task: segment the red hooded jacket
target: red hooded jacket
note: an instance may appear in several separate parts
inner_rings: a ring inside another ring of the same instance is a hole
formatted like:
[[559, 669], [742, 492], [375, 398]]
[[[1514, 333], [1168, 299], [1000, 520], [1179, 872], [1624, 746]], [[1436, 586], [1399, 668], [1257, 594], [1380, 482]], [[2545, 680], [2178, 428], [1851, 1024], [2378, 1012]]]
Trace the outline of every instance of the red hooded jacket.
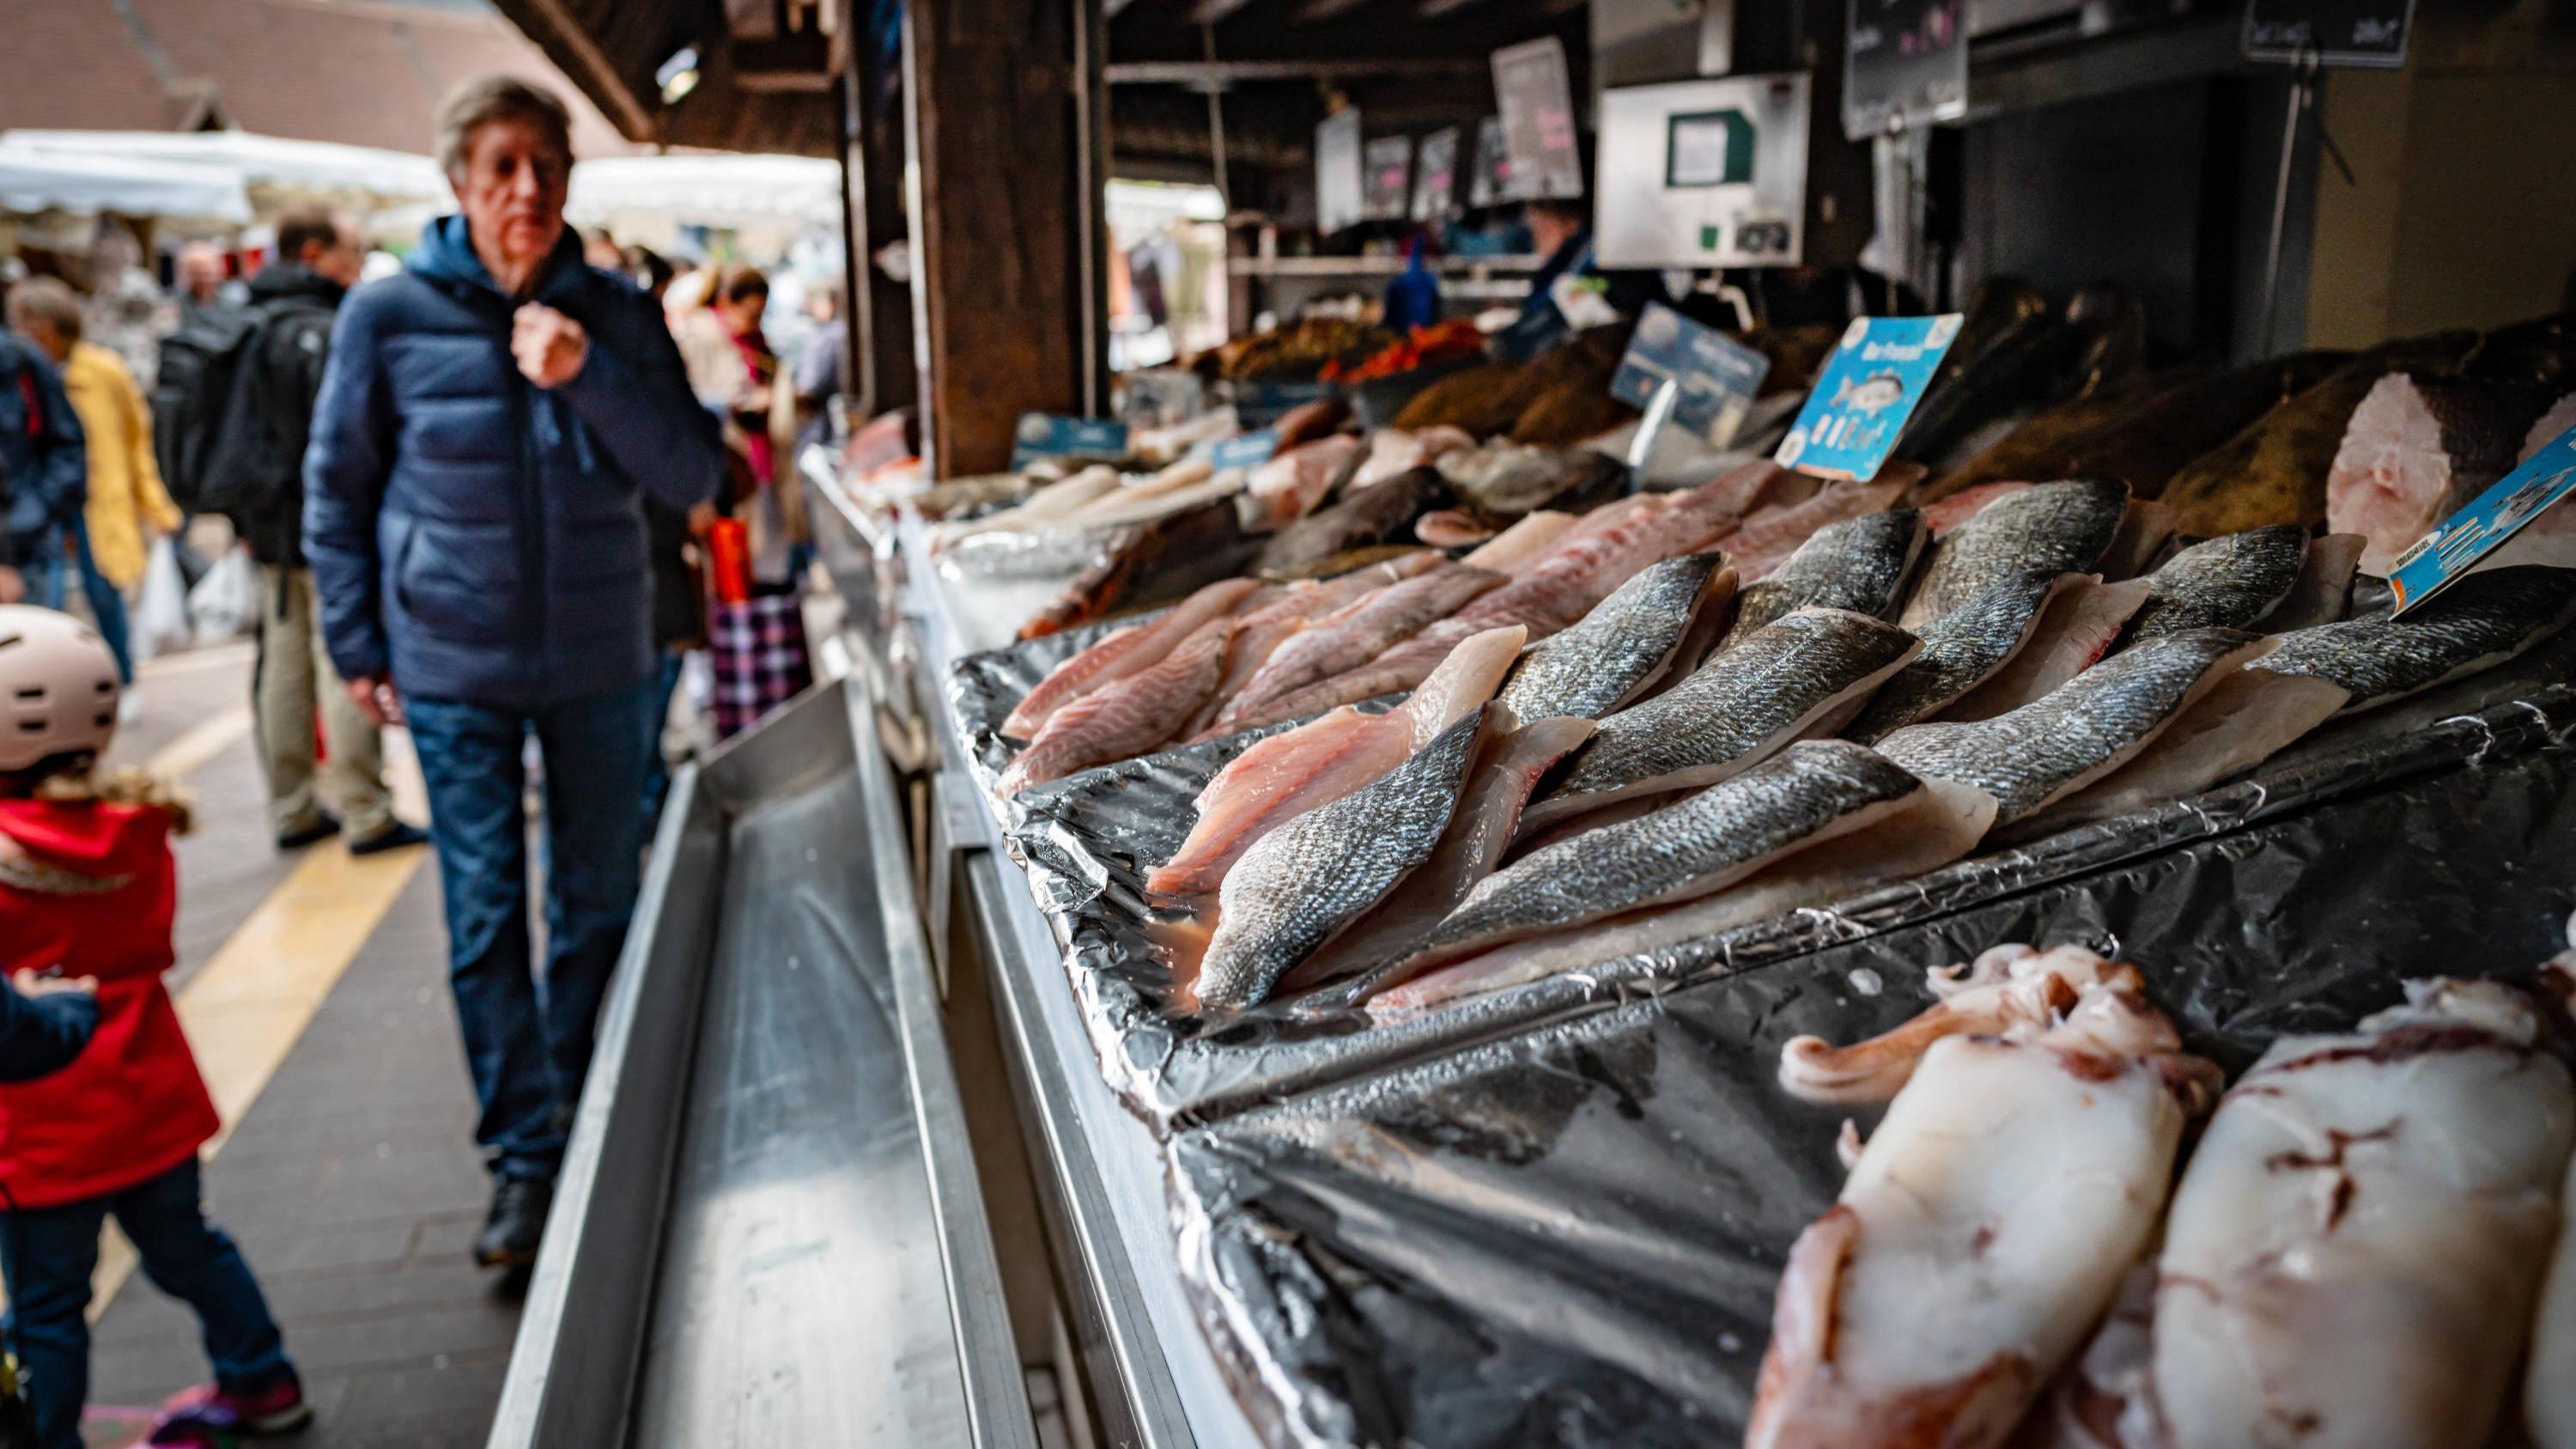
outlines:
[[0, 1184], [19, 1208], [52, 1206], [114, 1192], [156, 1177], [190, 1158], [221, 1126], [161, 977], [174, 962], [175, 863], [168, 845], [169, 816], [165, 811], [104, 804], [0, 800], [0, 834], [18, 848], [0, 847], [0, 967], [59, 970], [98, 978], [99, 1027], [89, 1045], [69, 1067], [48, 1077], [0, 1088]]

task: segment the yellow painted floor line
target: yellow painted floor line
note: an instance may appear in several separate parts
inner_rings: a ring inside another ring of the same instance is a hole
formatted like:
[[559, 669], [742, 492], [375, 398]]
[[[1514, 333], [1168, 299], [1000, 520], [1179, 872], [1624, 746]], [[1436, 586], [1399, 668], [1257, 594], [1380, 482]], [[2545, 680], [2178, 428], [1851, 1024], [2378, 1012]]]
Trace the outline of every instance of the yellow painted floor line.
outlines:
[[[404, 888], [430, 858], [425, 848], [361, 859], [334, 845], [314, 848], [262, 902], [176, 997], [177, 1011], [223, 1125], [202, 1155], [209, 1160], [220, 1150]], [[111, 1230], [103, 1245], [89, 1316], [96, 1322], [138, 1265], [124, 1236]], [[387, 736], [387, 774], [399, 809], [421, 821], [421, 780], [406, 738]], [[154, 757], [151, 769], [165, 778], [180, 778], [188, 771], [168, 769], [163, 762], [191, 743], [185, 736]]]
[[252, 713], [248, 705], [236, 705], [197, 723], [150, 757], [144, 768], [147, 774], [169, 781], [180, 782], [249, 734], [252, 726]]
[[158, 675], [191, 673], [222, 667], [247, 668], [256, 653], [255, 642], [245, 639], [197, 647], [143, 661], [138, 667], [138, 674], [146, 682]]

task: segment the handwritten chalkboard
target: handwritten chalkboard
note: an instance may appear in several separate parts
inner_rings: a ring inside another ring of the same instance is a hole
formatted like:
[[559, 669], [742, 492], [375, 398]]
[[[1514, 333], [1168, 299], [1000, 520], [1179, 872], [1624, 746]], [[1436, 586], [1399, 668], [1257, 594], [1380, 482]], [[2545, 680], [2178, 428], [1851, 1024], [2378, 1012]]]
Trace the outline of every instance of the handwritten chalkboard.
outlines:
[[2299, 63], [2311, 57], [2319, 64], [2337, 66], [2397, 67], [2404, 65], [2414, 0], [2249, 0], [2242, 51], [2251, 60]]
[[1510, 158], [1499, 116], [1487, 116], [1479, 124], [1469, 191], [1469, 205], [1477, 209], [1499, 205], [1513, 196], [1510, 186]]
[[1505, 142], [1511, 158], [1509, 193], [1515, 198], [1577, 198], [1583, 194], [1583, 178], [1567, 62], [1562, 44], [1552, 36], [1493, 52], [1491, 64]]
[[1362, 214], [1369, 220], [1399, 220], [1406, 216], [1409, 203], [1414, 144], [1410, 137], [1395, 136], [1370, 139], [1363, 146]]
[[1434, 222], [1446, 218], [1454, 205], [1460, 133], [1457, 127], [1448, 127], [1422, 137], [1416, 154], [1410, 215], [1416, 222]]
[[1900, 124], [1918, 125], [1959, 118], [1966, 113], [1968, 48], [1964, 24], [1964, 0], [1848, 0], [1844, 102], [1846, 136], [1856, 140], [1884, 133]]

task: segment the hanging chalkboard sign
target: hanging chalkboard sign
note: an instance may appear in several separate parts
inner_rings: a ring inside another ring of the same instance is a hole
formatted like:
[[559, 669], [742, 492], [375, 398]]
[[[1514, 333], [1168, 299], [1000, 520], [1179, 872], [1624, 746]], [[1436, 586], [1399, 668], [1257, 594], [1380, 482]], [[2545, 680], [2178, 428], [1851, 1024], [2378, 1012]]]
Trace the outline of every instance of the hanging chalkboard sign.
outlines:
[[1967, 110], [1968, 45], [1964, 22], [1964, 0], [1848, 0], [1843, 117], [1847, 136], [1856, 140], [1885, 133], [1901, 125], [1920, 125], [1959, 119]]
[[1414, 142], [1407, 136], [1392, 136], [1367, 140], [1363, 147], [1362, 212], [1368, 220], [1401, 220], [1406, 216], [1410, 198]]
[[2404, 65], [2414, 0], [2250, 0], [2243, 36], [2243, 53], [2251, 60], [2293, 63], [2312, 60], [2321, 65], [2395, 68]]
[[1504, 138], [1512, 163], [1507, 193], [1513, 198], [1579, 198], [1583, 193], [1583, 174], [1564, 45], [1553, 36], [1494, 51], [1491, 64]]
[[1510, 158], [1499, 116], [1487, 116], [1479, 124], [1469, 189], [1469, 205], [1475, 209], [1496, 206], [1511, 198], [1510, 181]]
[[1421, 138], [1415, 157], [1410, 216], [1415, 222], [1436, 222], [1447, 218], [1454, 204], [1460, 134], [1457, 127], [1447, 127]]

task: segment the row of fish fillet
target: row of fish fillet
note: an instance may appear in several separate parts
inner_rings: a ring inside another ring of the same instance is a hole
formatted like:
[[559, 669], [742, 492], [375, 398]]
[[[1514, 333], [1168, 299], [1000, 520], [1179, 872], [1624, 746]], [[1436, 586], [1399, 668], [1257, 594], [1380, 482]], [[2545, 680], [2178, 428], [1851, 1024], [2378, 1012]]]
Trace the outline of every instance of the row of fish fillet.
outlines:
[[[1802, 1037], [1785, 1048], [1779, 1079], [1792, 1094], [1827, 1103], [1890, 1103], [1864, 1147], [1846, 1123], [1844, 1189], [1790, 1249], [1746, 1443], [1759, 1449], [2033, 1446], [2052, 1449], [2339, 1449], [2364, 1446], [2576, 1445], [2576, 1213], [2576, 1092], [2549, 1039], [2576, 979], [2576, 953], [2543, 968], [2538, 988], [2460, 979], [2408, 983], [2406, 1002], [2343, 1034], [2283, 1036], [2222, 1096], [2218, 1069], [2188, 1054], [2134, 969], [2075, 947], [2005, 947], [1931, 975], [1935, 1006], [1889, 1034], [1845, 1048]], [[2208, 1114], [2179, 1172], [2186, 1135]]]
[[[1119, 747], [1211, 706], [1209, 680], [1240, 671], [1219, 653], [1301, 595], [1351, 588], [1325, 631], [1293, 627], [1250, 674], [1298, 657], [1302, 639], [1334, 660], [1356, 657], [1332, 643], [1381, 613], [1405, 613], [1412, 632], [1351, 671], [1364, 681], [1289, 712], [1324, 714], [1251, 746], [1205, 788], [1191, 836], [1146, 882], [1157, 903], [1193, 914], [1200, 930], [1176, 933], [1184, 1006], [1234, 1008], [1306, 992], [1309, 1007], [1398, 1015], [1503, 986], [1672, 946], [1755, 918], [1937, 867], [1974, 849], [2184, 797], [2256, 763], [2337, 713], [2372, 707], [2506, 658], [2567, 620], [2576, 574], [2537, 568], [2484, 574], [2408, 620], [2343, 620], [2356, 548], [2285, 526], [2192, 544], [2130, 578], [2165, 542], [2156, 511], [2114, 484], [1997, 485], [1921, 513], [1849, 485], [1751, 509], [1773, 476], [1758, 469], [1670, 499], [1635, 499], [1561, 526], [1533, 519], [1460, 562], [1282, 592], [1247, 612], [1253, 584], [1218, 585], [1157, 623], [1115, 635], [1059, 668], [1021, 706], [1025, 716], [1053, 705], [1014, 772]], [[1156, 634], [1185, 640], [1165, 661], [1063, 703], [1087, 668], [1159, 646]], [[1469, 574], [1468, 604], [1429, 622], [1401, 602], [1452, 574]], [[1401, 707], [1371, 715], [1351, 702], [1411, 688]], [[1731, 519], [1718, 548], [1673, 554]]]

